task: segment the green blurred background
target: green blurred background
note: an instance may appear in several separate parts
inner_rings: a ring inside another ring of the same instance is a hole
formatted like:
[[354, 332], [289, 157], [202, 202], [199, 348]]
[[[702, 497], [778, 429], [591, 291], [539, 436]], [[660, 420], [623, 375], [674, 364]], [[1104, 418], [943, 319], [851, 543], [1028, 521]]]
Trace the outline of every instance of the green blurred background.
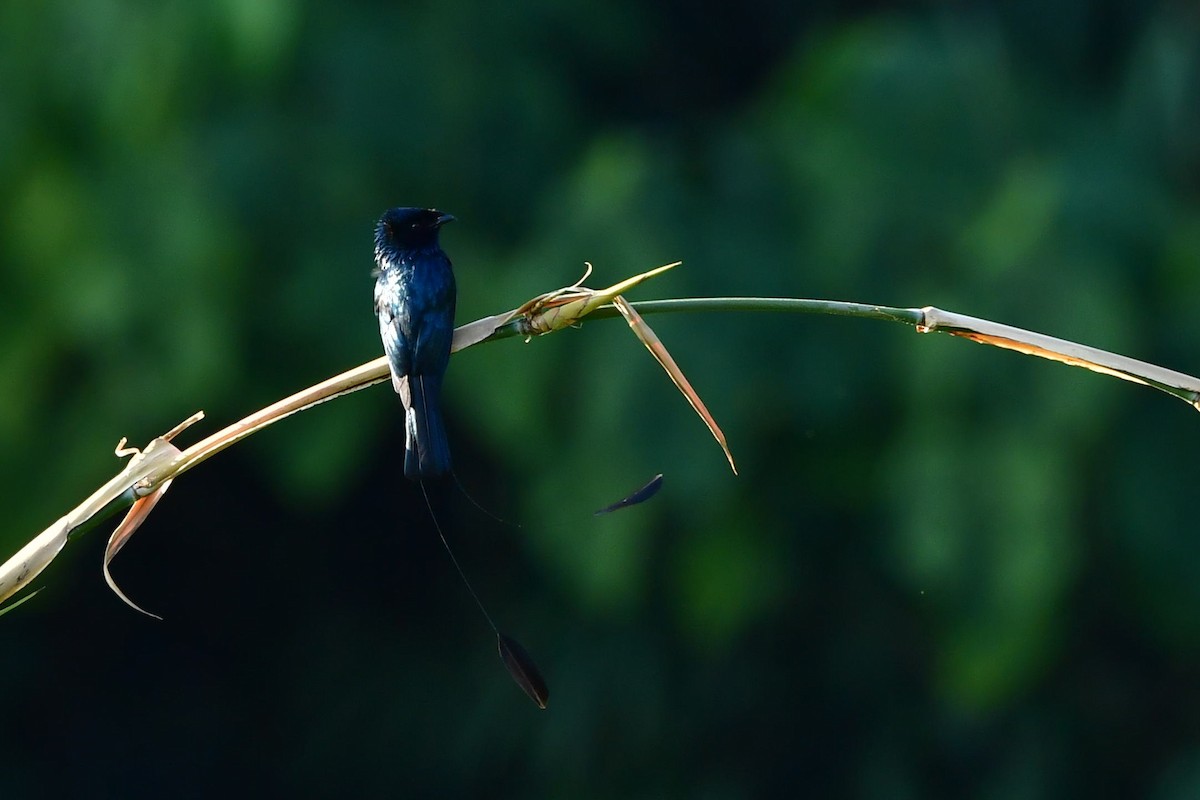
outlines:
[[[495, 618], [535, 654], [552, 687], [550, 710], [539, 713], [503, 673], [489, 633], [440, 548], [418, 492], [400, 477], [401, 419], [397, 398], [382, 385], [311, 411], [250, 439], [181, 479], [113, 569], [130, 597], [167, 618], [158, 624], [123, 607], [101, 580], [102, 532], [77, 540], [42, 578], [43, 594], [0, 622], [3, 797], [781, 797], [1200, 797], [1200, 540], [1195, 529], [1197, 415], [1168, 396], [1081, 371], [873, 321], [728, 313], [649, 318], [724, 428], [742, 471], [735, 479], [699, 421], [621, 321], [476, 348], [453, 358], [446, 401], [459, 477], [482, 504], [522, 527], [499, 525], [445, 485], [433, 491], [437, 513]], [[595, 287], [678, 258], [686, 265], [636, 291], [632, 298], [763, 293], [949, 308], [1074, 339], [1196, 374], [1200, 363], [1200, 17], [1193, 2], [831, 3], [744, 2], [700, 11], [692, 2], [347, 3], [62, 1], [0, 5], [0, 468], [6, 512], [0, 545], [7, 556], [119, 468], [110, 450], [123, 434], [142, 444], [201, 407], [209, 417], [185, 442], [381, 352], [370, 300], [373, 220], [389, 205], [429, 205], [459, 216], [442, 238], [457, 267], [460, 323], [574, 281], [589, 259]], [[590, 515], [661, 471], [667, 479], [654, 502], [601, 519]]]

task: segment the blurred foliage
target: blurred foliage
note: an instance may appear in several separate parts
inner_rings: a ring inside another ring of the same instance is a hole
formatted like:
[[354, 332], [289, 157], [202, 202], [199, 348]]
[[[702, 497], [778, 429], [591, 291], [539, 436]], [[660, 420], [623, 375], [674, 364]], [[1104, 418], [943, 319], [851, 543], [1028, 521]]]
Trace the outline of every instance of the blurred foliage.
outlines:
[[[1196, 415], [1158, 393], [1016, 355], [851, 319], [692, 315], [649, 318], [727, 433], [742, 474], [733, 479], [708, 434], [621, 321], [477, 348], [454, 358], [446, 395], [461, 483], [516, 528], [487, 519], [449, 485], [433, 493], [442, 522], [496, 618], [534, 653], [551, 683], [551, 709], [539, 714], [509, 681], [394, 457], [403, 439], [397, 400], [383, 386], [303, 414], [233, 449], [181, 480], [113, 570], [131, 595], [168, 618], [152, 625], [109, 596], [100, 575], [101, 534], [83, 538], [45, 575], [43, 594], [4, 620], [5, 798], [213, 796], [233, 785], [264, 796], [761, 797], [1196, 797], [1200, 787], [1200, 541], [1193, 530], [1191, 456], [1200, 440]], [[767, 293], [949, 308], [1092, 344], [1196, 374], [1200, 358], [1200, 22], [1194, 4], [1029, 2], [961, 6], [755, 2], [701, 11], [692, 4], [425, 3], [57, 2], [0, 5], [0, 468], [8, 509], [0, 544], [9, 553], [118, 470], [110, 448], [122, 434], [142, 444], [201, 407], [216, 427], [381, 351], [370, 307], [371, 225], [389, 205], [434, 205], [459, 216], [442, 240], [457, 265], [461, 322], [510, 308], [597, 265], [596, 286], [678, 258], [686, 263], [633, 297]], [[597, 520], [589, 514], [660, 471], [666, 484], [653, 502]]]

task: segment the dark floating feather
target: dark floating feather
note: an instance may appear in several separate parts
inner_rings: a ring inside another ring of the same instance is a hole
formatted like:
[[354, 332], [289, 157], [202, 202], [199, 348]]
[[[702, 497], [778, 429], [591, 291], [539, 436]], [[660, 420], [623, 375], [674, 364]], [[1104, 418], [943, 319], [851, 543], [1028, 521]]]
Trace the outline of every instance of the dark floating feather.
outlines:
[[661, 488], [663, 481], [663, 473], [655, 476], [645, 485], [628, 496], [609, 506], [594, 512], [594, 516], [599, 516], [634, 505], [641, 503], [653, 497]]
[[546, 709], [548, 700], [548, 687], [533, 660], [525, 650], [516, 640], [497, 632], [499, 654], [513, 679], [541, 709]]

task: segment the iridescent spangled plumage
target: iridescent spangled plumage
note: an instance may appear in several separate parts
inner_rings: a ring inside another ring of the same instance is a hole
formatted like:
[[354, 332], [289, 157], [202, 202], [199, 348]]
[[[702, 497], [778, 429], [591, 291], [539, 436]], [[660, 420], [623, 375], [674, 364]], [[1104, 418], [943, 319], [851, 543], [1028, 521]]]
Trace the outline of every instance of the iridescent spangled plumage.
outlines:
[[440, 394], [453, 336], [456, 291], [451, 262], [438, 243], [439, 227], [455, 218], [432, 209], [396, 208], [386, 211], [377, 224], [375, 235], [376, 284], [373, 297], [384, 349], [389, 360], [393, 385], [405, 409], [406, 445], [404, 476], [416, 480], [443, 475], [450, 470], [450, 454], [440, 408]]

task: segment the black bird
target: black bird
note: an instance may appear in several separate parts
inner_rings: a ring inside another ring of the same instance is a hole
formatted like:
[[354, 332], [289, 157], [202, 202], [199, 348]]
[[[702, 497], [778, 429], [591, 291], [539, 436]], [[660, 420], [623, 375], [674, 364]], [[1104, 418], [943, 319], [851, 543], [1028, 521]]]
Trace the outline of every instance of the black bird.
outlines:
[[432, 209], [394, 208], [385, 212], [376, 226], [374, 255], [377, 264], [374, 303], [385, 353], [389, 360], [393, 386], [405, 408], [406, 444], [404, 475], [415, 480], [440, 476], [450, 471], [450, 453], [440, 409], [440, 393], [453, 338], [456, 289], [451, 262], [438, 243], [439, 228], [455, 217]]

